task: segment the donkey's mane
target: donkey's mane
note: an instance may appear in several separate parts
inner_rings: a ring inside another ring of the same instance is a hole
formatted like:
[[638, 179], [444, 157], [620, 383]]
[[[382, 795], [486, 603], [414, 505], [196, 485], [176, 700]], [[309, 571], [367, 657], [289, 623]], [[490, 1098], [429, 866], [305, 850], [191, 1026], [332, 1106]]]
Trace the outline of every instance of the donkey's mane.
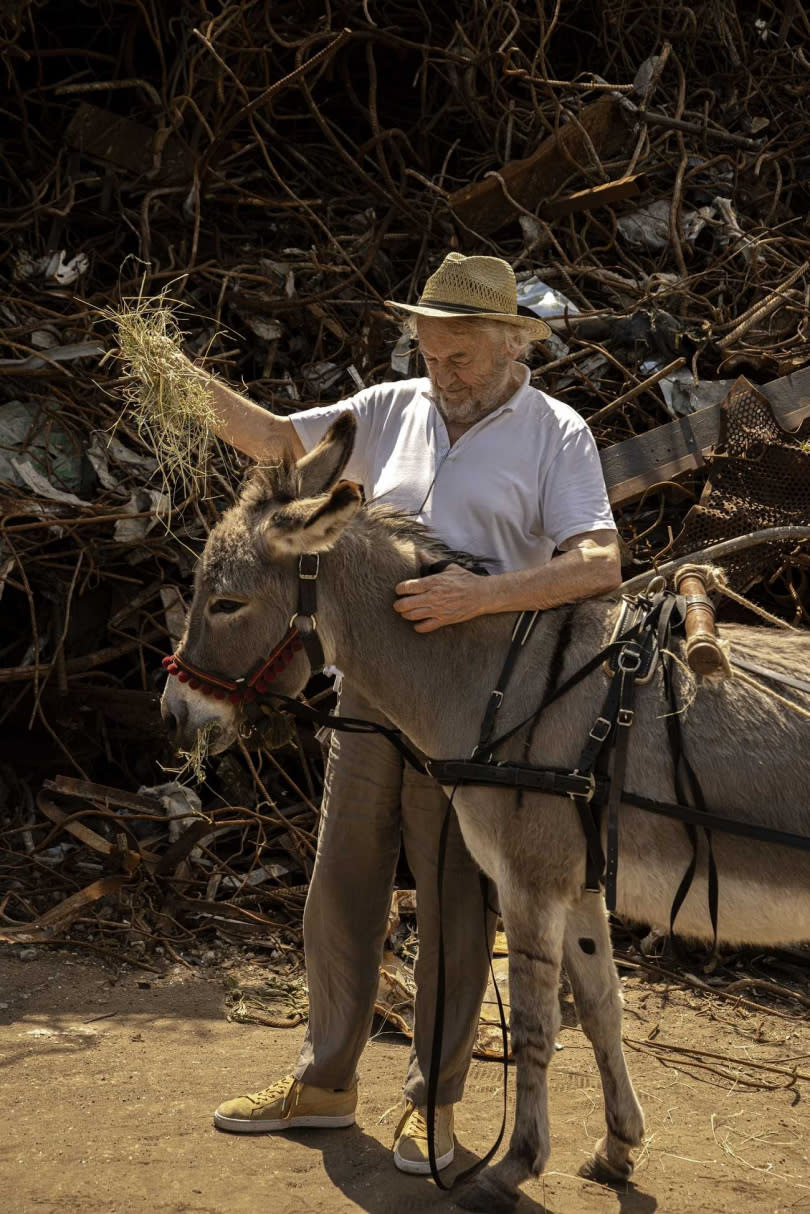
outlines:
[[448, 560], [467, 568], [473, 569], [486, 563], [486, 558], [453, 548], [445, 543], [429, 528], [406, 511], [386, 505], [371, 503], [364, 506], [357, 518], [358, 522], [366, 521], [372, 525], [379, 524], [396, 540], [407, 543], [412, 543], [437, 560]]
[[[414, 544], [438, 561], [447, 560], [471, 569], [486, 563], [486, 558], [457, 549], [446, 544], [427, 527], [406, 511], [395, 507], [371, 502], [364, 506], [350, 526], [379, 525], [396, 541]], [[284, 506], [300, 497], [301, 479], [294, 457], [286, 452], [275, 463], [255, 466], [246, 480], [238, 503], [241, 510], [249, 511], [267, 506], [271, 501]]]

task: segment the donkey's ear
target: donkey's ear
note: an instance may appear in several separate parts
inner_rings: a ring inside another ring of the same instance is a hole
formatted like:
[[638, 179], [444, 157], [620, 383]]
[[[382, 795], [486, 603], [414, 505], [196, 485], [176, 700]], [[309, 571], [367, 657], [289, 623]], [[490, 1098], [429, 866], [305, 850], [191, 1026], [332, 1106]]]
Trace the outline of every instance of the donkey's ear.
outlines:
[[300, 479], [300, 495], [303, 499], [327, 492], [340, 477], [351, 455], [355, 439], [357, 424], [353, 413], [345, 412], [332, 424], [319, 444], [310, 452], [297, 462], [297, 469]]
[[326, 551], [336, 542], [340, 534], [362, 505], [362, 494], [358, 486], [351, 482], [341, 481], [327, 494], [315, 502], [298, 501], [282, 508], [265, 521], [261, 539], [269, 556], [298, 555], [302, 553]]

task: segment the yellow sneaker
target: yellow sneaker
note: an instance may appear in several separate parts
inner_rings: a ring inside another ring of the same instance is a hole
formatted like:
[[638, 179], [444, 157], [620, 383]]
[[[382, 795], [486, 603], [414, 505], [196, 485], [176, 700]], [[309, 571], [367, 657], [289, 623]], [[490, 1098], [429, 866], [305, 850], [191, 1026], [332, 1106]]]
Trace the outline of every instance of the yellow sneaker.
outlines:
[[214, 1112], [214, 1125], [220, 1129], [233, 1132], [258, 1133], [289, 1130], [297, 1128], [334, 1128], [354, 1125], [357, 1100], [357, 1085], [345, 1090], [325, 1089], [306, 1084], [289, 1075], [261, 1091], [225, 1102]]
[[[394, 1161], [397, 1168], [403, 1172], [421, 1174], [430, 1173], [427, 1125], [427, 1109], [408, 1103], [395, 1133], [394, 1148]], [[437, 1106], [435, 1121], [435, 1142], [436, 1164], [438, 1170], [446, 1168], [454, 1159], [453, 1105]]]

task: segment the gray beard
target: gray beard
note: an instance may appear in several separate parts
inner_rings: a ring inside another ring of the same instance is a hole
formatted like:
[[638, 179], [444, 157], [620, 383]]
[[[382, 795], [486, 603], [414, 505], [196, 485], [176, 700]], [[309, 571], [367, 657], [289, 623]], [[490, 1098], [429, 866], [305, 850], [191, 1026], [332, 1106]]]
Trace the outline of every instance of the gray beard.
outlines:
[[498, 407], [497, 403], [470, 399], [459, 403], [450, 404], [434, 386], [431, 396], [433, 402], [445, 423], [470, 426], [476, 423], [494, 411]]

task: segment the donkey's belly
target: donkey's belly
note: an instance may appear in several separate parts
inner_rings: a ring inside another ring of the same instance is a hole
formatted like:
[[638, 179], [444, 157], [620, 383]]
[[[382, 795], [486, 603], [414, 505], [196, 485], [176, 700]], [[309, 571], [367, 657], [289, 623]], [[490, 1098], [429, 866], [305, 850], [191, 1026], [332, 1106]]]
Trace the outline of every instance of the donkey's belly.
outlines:
[[[718, 937], [722, 943], [776, 945], [810, 940], [810, 853], [715, 834], [713, 843], [718, 875]], [[673, 900], [688, 865], [691, 849], [678, 849], [675, 856], [666, 854], [665, 845], [656, 860], [643, 861], [637, 854], [620, 860], [618, 885], [617, 912], [624, 917], [668, 931]], [[678, 914], [674, 930], [683, 936], [709, 942], [712, 938], [705, 839], [699, 839], [699, 863], [689, 892]]]

